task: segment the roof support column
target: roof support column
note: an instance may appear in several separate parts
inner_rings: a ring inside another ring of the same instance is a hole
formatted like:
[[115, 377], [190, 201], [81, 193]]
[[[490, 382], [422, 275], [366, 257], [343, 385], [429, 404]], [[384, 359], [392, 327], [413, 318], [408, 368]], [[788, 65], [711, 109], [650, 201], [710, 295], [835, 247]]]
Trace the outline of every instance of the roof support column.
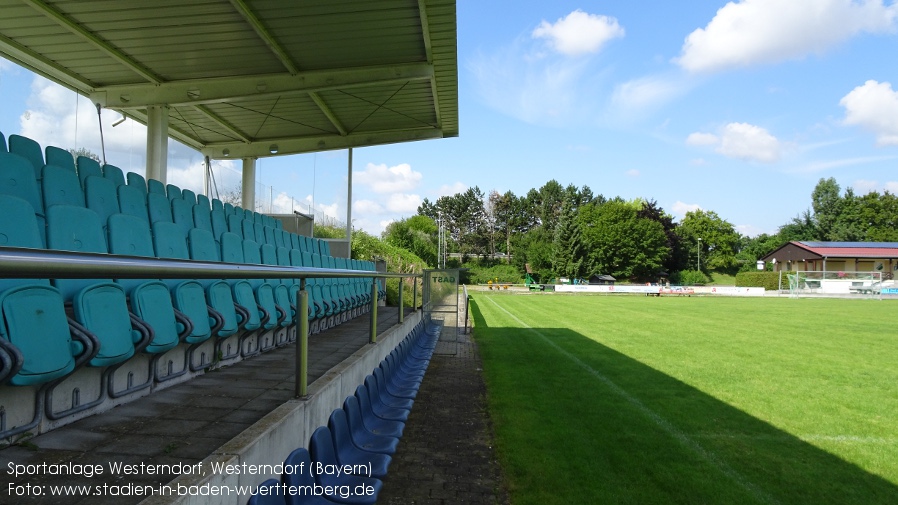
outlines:
[[[346, 239], [349, 245], [349, 249], [351, 252], [352, 222], [352, 192], [353, 152], [351, 146], [348, 150], [348, 171], [347, 178], [348, 182], [347, 191], [347, 205], [346, 228]], [[347, 257], [351, 257], [351, 254]]]
[[256, 158], [247, 157], [249, 158], [243, 158], [242, 175], [242, 189], [241, 202], [244, 209], [255, 211], [255, 200]]
[[167, 182], [167, 156], [169, 108], [167, 105], [152, 105], [147, 107], [147, 154], [146, 179], [152, 178], [162, 182]]

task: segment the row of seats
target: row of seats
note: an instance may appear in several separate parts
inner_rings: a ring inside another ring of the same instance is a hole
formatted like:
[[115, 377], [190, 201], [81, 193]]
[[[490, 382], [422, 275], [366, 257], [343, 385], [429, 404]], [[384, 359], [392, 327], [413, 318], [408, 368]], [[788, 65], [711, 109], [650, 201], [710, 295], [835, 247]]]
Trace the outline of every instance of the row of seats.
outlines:
[[[103, 367], [102, 392], [98, 401], [78, 406], [78, 411], [94, 406], [107, 397], [118, 398], [187, 372], [194, 349], [213, 338], [219, 359], [249, 356], [276, 346], [264, 347], [258, 337], [252, 350], [242, 344], [266, 332], [277, 332], [284, 337], [270, 342], [289, 344], [289, 327], [297, 321], [299, 279], [7, 279], [0, 280], [0, 382], [14, 386], [38, 386], [33, 421], [6, 430], [0, 425], [0, 436], [7, 437], [33, 428], [40, 421], [45, 401], [49, 403], [53, 386], [82, 366]], [[0, 216], [0, 246], [244, 264], [345, 269], [374, 271], [373, 263], [330, 256], [326, 242], [285, 232], [276, 219], [217, 202], [170, 185], [162, 189], [160, 183], [129, 172], [125, 177], [119, 168], [80, 156], [76, 162], [66, 150], [47, 147], [45, 164], [39, 144], [28, 138], [11, 134], [8, 145], [0, 132]], [[319, 331], [368, 310], [373, 279], [309, 279], [310, 305], [306, 316]], [[185, 365], [178, 374], [156, 375], [153, 361], [146, 381], [116, 388], [115, 371], [138, 353], [156, 358], [185, 343]], [[240, 344], [234, 354], [224, 355], [219, 343], [236, 334]], [[54, 419], [72, 412], [55, 412]]]
[[[442, 326], [432, 323], [426, 325], [422, 321], [379, 365], [356, 389], [355, 394], [346, 398], [342, 407], [331, 412], [327, 426], [319, 426], [310, 437], [308, 449], [298, 447], [284, 461], [285, 471], [280, 480], [269, 479], [261, 483], [257, 492], [248, 500], [248, 505], [326, 505], [336, 503], [362, 505], [375, 503], [392, 456], [395, 452], [440, 332]], [[340, 468], [350, 470], [347, 474], [338, 476], [331, 473], [318, 473], [319, 464], [326, 468]]]

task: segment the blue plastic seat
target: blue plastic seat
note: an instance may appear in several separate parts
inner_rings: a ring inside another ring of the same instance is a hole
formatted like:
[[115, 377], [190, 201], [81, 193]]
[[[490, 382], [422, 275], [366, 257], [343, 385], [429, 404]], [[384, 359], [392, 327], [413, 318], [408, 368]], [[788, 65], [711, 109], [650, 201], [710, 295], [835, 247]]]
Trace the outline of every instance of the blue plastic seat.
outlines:
[[[315, 467], [309, 451], [304, 448], [298, 448], [291, 452], [284, 462], [285, 468], [290, 468], [292, 472], [285, 472], [282, 477], [282, 482], [291, 488], [302, 492], [295, 495], [287, 497], [289, 505], [325, 505], [333, 503], [342, 503], [354, 505], [365, 505], [374, 503], [383, 485], [379, 479], [346, 475], [337, 476], [333, 475], [322, 475], [314, 473]], [[339, 493], [321, 496], [312, 494], [316, 484], [320, 486], [328, 486]], [[357, 496], [353, 494], [357, 486], [363, 486], [370, 490], [372, 494], [368, 496]], [[339, 491], [347, 489], [348, 493], [341, 495]]]
[[87, 178], [91, 176], [97, 176], [102, 177], [103, 173], [100, 165], [98, 161], [88, 157], [82, 156], [78, 156], [76, 163], [78, 176], [82, 186], [85, 187]]
[[85, 206], [85, 200], [81, 184], [74, 170], [52, 165], [47, 165], [42, 169], [43, 179], [42, 187], [44, 208], [47, 209], [54, 205], [62, 204], [66, 205]]
[[[214, 211], [220, 210], [220, 211], [224, 212], [225, 210], [224, 204], [220, 199], [216, 198], [212, 198], [211, 201], [211, 210]], [[198, 203], [200, 203], [199, 200]]]
[[213, 237], [216, 241], [220, 241], [220, 238], [223, 233], [228, 232], [227, 218], [226, 218], [224, 210], [220, 209], [213, 209], [210, 215]]
[[122, 169], [114, 165], [108, 164], [103, 164], [103, 176], [113, 181], [117, 188], [126, 184], [125, 176]]
[[[285, 279], [277, 278], [268, 280], [267, 283], [271, 285], [274, 293], [276, 307], [284, 316], [277, 321], [279, 325], [285, 327], [293, 324], [295, 317], [295, 302], [291, 304], [290, 293], [290, 288], [295, 287], [291, 280], [288, 284]], [[279, 266], [278, 258], [275, 248], [269, 244], [265, 244], [260, 247], [261, 261], [262, 264], [272, 266]]]
[[[353, 395], [346, 398], [343, 404], [343, 408], [346, 413], [350, 427], [353, 432], [363, 429], [368, 432], [377, 435], [400, 438], [403, 433], [405, 424], [401, 421], [385, 420], [377, 417], [367, 409], [363, 409], [362, 403], [357, 395]], [[359, 388], [364, 389], [360, 385]]]
[[208, 211], [212, 211], [212, 206], [209, 197], [203, 194], [196, 194], [196, 204], [204, 207]]
[[355, 395], [358, 399], [363, 416], [367, 416], [372, 415], [382, 419], [402, 422], [404, 423], [408, 420], [409, 410], [398, 408], [387, 407], [375, 398], [372, 398], [368, 389], [365, 385], [361, 385], [356, 388]]
[[54, 146], [47, 146], [45, 149], [45, 159], [46, 165], [58, 166], [69, 170], [74, 173], [76, 171], [75, 160], [71, 152], [67, 150]]
[[385, 388], [381, 388], [380, 384], [376, 379], [374, 375], [370, 374], [364, 379], [364, 385], [368, 390], [372, 403], [378, 402], [385, 407], [392, 409], [410, 411], [414, 403], [413, 399], [401, 397], [396, 397], [388, 393]]
[[0, 153], [8, 153], [8, 149], [5, 136], [1, 131], [0, 133]]
[[197, 203], [196, 193], [189, 189], [182, 189], [181, 195], [181, 199], [188, 203], [191, 207]]
[[[358, 471], [355, 475], [372, 477], [382, 479], [387, 475], [387, 470], [392, 459], [388, 454], [367, 451], [357, 448], [353, 442], [347, 426], [345, 431], [341, 429], [338, 433], [332, 432], [329, 427], [321, 426], [314, 431], [310, 441], [309, 449], [313, 460], [328, 465], [332, 465], [357, 468], [365, 468], [365, 471]], [[337, 408], [338, 413], [343, 411]]]
[[[269, 314], [269, 319], [263, 322], [263, 328], [267, 330], [281, 324], [281, 321], [287, 317], [287, 313], [277, 303], [275, 297], [275, 290], [273, 285], [265, 280], [256, 278], [246, 280], [252, 287], [256, 297], [257, 304]], [[242, 244], [244, 260], [245, 264], [259, 265], [263, 264], [261, 257], [260, 247], [257, 243], [250, 240], [244, 240]]]
[[[339, 460], [337, 451], [333, 443], [332, 435], [327, 427], [321, 426], [315, 430], [310, 438], [308, 451], [312, 461], [324, 465], [352, 465], [357, 463], [344, 463]], [[383, 473], [376, 471], [371, 463], [371, 475], [345, 474], [338, 477], [332, 474], [320, 473], [315, 476], [320, 485], [325, 486], [345, 485], [349, 482], [367, 482], [373, 487], [375, 482], [379, 482], [387, 469], [383, 468]], [[376, 496], [352, 496], [352, 501], [348, 500], [344, 503], [376, 503]], [[357, 464], [368, 464], [363, 460], [359, 460]], [[334, 500], [334, 495], [327, 498]], [[375, 473], [381, 477], [374, 477]], [[383, 456], [390, 457], [385, 455], [378, 455]]]
[[[157, 279], [117, 279], [116, 282], [128, 292], [132, 311], [153, 328], [154, 334], [153, 340], [146, 348], [146, 352], [157, 354], [165, 352], [175, 347], [192, 332], [193, 326], [188, 318], [175, 309], [168, 286]], [[110, 217], [108, 230], [110, 253], [134, 256], [155, 257], [149, 226], [140, 219], [126, 214], [117, 214]]]
[[349, 419], [345, 410], [341, 408], [333, 411], [329, 417], [328, 426], [334, 436], [335, 442], [338, 446], [348, 440], [357, 448], [364, 451], [391, 455], [395, 454], [399, 442], [399, 438], [380, 435], [376, 435], [364, 429], [363, 426], [357, 429], [353, 430], [349, 423]]
[[415, 399], [419, 388], [419, 383], [412, 381], [404, 381], [398, 378], [392, 380], [388, 379], [386, 371], [390, 369], [386, 361], [382, 361], [380, 366], [374, 369], [373, 374], [375, 377], [382, 394], [388, 394], [395, 397], [404, 398]]
[[213, 233], [212, 216], [212, 212], [207, 205], [205, 205], [198, 203], [192, 207], [193, 227], [204, 229]]
[[247, 502], [247, 505], [287, 505], [284, 489], [279, 481], [275, 479], [268, 479], [261, 483], [256, 493], [251, 496]]
[[182, 191], [180, 187], [173, 184], [169, 184], [166, 186], [167, 192], [167, 197], [169, 200], [180, 199], [182, 198]]

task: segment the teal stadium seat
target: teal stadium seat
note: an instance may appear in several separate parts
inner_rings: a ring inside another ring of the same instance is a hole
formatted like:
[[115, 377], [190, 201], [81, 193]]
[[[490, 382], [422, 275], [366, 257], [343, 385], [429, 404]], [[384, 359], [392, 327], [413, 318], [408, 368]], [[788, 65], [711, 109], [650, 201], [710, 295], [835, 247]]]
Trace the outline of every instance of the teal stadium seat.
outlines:
[[119, 203], [114, 183], [110, 180], [98, 175], [88, 176], [85, 182], [85, 198], [87, 207], [97, 213], [105, 232], [109, 216], [120, 213]]
[[[5, 278], [0, 280], [0, 329], [1, 349], [14, 360], [10, 368], [3, 367], [6, 379], [11, 385], [24, 386], [48, 383], [65, 376], [94, 357], [99, 349], [99, 344], [94, 336], [71, 322], [66, 315], [64, 300], [61, 293], [53, 287], [47, 279], [17, 279]], [[39, 227], [33, 209], [27, 201], [13, 196], [0, 195], [0, 215], [5, 216], [0, 222], [0, 246], [42, 249]]]
[[45, 155], [46, 165], [58, 166], [69, 170], [74, 173], [76, 171], [75, 160], [71, 152], [61, 148], [53, 146], [47, 146], [45, 149]]
[[27, 160], [15, 154], [9, 153], [0, 153], [0, 194], [14, 196], [22, 199], [29, 203], [36, 215], [41, 238], [41, 244], [46, 244], [44, 228], [46, 224], [42, 198], [31, 166]]
[[9, 136], [8, 142], [9, 144], [9, 152], [21, 156], [27, 160], [31, 166], [34, 178], [39, 181], [41, 176], [41, 170], [45, 164], [41, 147], [37, 142], [27, 137], [14, 134]]
[[146, 180], [142, 175], [132, 172], [127, 172], [126, 177], [127, 185], [136, 189], [140, 192], [145, 202], [148, 192]]
[[146, 205], [151, 225], [158, 222], [163, 222], [174, 223], [171, 208], [171, 203], [164, 194], [154, 193], [148, 193]]
[[[181, 340], [191, 334], [193, 327], [191, 321], [179, 311], [175, 309], [168, 286], [157, 279], [117, 279], [116, 283], [122, 286], [129, 295], [131, 309], [138, 317], [147, 322], [154, 331], [154, 337], [151, 343], [147, 346], [146, 351], [155, 354], [165, 352], [177, 346]], [[155, 257], [150, 230], [146, 223], [138, 218], [124, 214], [116, 214], [109, 218], [108, 234], [110, 254], [146, 257]]]
[[125, 177], [123, 171], [119, 167], [109, 164], [104, 164], [103, 167], [103, 176], [113, 181], [117, 188], [126, 184]]
[[[237, 333], [241, 321], [248, 320], [248, 314], [241, 308], [239, 312], [229, 283], [219, 279], [202, 279], [198, 280], [205, 288], [208, 304], [222, 316], [222, 325], [216, 334], [221, 338], [226, 338]], [[204, 230], [195, 228], [188, 233], [188, 251], [191, 259], [196, 261], [215, 262], [220, 261], [218, 244], [214, 240], [211, 234]]]
[[[126, 291], [110, 279], [56, 279], [52, 281], [66, 300], [71, 301], [75, 319], [97, 337], [100, 343], [99, 353], [90, 361], [92, 366], [110, 366], [123, 362], [148, 345], [151, 333], [145, 323], [129, 312]], [[107, 248], [98, 215], [90, 209], [75, 206], [54, 205], [48, 213], [48, 247], [55, 250], [94, 253], [107, 253]]]
[[147, 190], [148, 194], [155, 193], [160, 194], [167, 197], [166, 189], [166, 185], [159, 181], [155, 179], [147, 179]]
[[147, 204], [145, 200], [141, 195], [139, 190], [133, 187], [124, 184], [117, 186], [118, 199], [121, 213], [135, 216], [142, 219], [149, 225]]
[[81, 184], [74, 170], [71, 170], [53, 165], [47, 165], [42, 169], [43, 179], [42, 187], [44, 208], [47, 209], [54, 205], [69, 205], [85, 207], [85, 200]]
[[82, 186], [83, 188], [86, 184], [86, 179], [91, 176], [97, 176], [102, 177], [103, 175], [102, 169], [99, 162], [91, 158], [83, 156], [79, 156], [76, 160], [77, 173]]
[[168, 184], [166, 187], [167, 192], [167, 196], [169, 200], [182, 199], [182, 192], [181, 188], [173, 184]]

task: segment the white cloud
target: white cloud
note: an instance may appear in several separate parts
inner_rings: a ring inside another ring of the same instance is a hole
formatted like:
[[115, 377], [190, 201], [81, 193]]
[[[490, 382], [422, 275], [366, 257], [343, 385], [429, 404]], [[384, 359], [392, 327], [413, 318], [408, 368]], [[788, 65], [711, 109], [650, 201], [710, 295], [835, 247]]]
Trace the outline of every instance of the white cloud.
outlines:
[[881, 193], [887, 191], [892, 194], [898, 194], [898, 181], [889, 181], [881, 185], [878, 181], [860, 179], [852, 182], [852, 187], [857, 195], [864, 195], [875, 191]]
[[358, 171], [353, 174], [355, 182], [362, 185], [367, 186], [376, 193], [384, 194], [408, 191], [416, 188], [420, 183], [423, 177], [421, 173], [413, 170], [409, 164], [405, 163], [389, 167], [385, 164], [378, 164], [368, 163], [364, 171]]
[[458, 182], [448, 185], [443, 185], [438, 188], [436, 192], [436, 197], [447, 196], [452, 196], [456, 194], [465, 192], [470, 187], [464, 183]]
[[691, 84], [681, 78], [667, 75], [655, 75], [635, 79], [616, 85], [611, 97], [611, 104], [618, 117], [625, 118], [635, 113], [639, 113], [659, 107], [684, 94], [690, 88]]
[[716, 152], [728, 157], [752, 161], [771, 163], [779, 159], [782, 149], [782, 143], [764, 128], [746, 123], [729, 123], [722, 128], [719, 134], [715, 134], [700, 132], [694, 132], [687, 137], [686, 141], [687, 145], [702, 146], [716, 146]]
[[840, 100], [840, 105], [846, 109], [845, 125], [857, 125], [871, 131], [875, 134], [879, 145], [898, 145], [898, 92], [894, 91], [890, 83], [886, 82], [881, 83], [874, 80], [867, 80], [864, 85], [855, 88]]
[[687, 213], [701, 209], [701, 206], [698, 204], [689, 204], [678, 200], [673, 205], [671, 208], [672, 213], [680, 218], [684, 217]]
[[766, 63], [774, 63], [803, 57], [811, 53], [820, 53], [860, 33], [879, 33], [892, 31], [898, 7], [894, 4], [886, 6], [882, 0], [864, 0], [859, 2], [850, 0], [743, 0], [727, 3], [704, 28], [697, 29], [687, 36], [680, 55], [674, 61], [685, 69], [694, 72], [707, 72]]
[[371, 200], [361, 199], [363, 200], [356, 200], [353, 204], [353, 213], [360, 215], [381, 214], [384, 212], [384, 208], [381, 204]]
[[736, 225], [735, 227], [736, 231], [745, 236], [751, 237], [755, 237], [766, 232], [762, 229], [754, 225]]
[[888, 156], [872, 156], [849, 158], [812, 162], [792, 171], [799, 173], [812, 173], [850, 166], [860, 165], [898, 159], [898, 156], [890, 155]]
[[694, 132], [689, 135], [686, 140], [686, 145], [699, 146], [703, 146], [716, 145], [720, 143], [720, 139], [716, 134], [698, 132]]
[[405, 214], [412, 214], [416, 213], [418, 208], [422, 202], [420, 195], [412, 194], [394, 193], [387, 198], [386, 207], [390, 212]]
[[608, 41], [625, 36], [625, 32], [615, 18], [602, 15], [590, 14], [578, 9], [559, 19], [553, 24], [543, 20], [537, 28], [533, 30], [531, 37], [538, 39], [546, 39], [551, 47], [559, 53], [570, 56], [576, 56], [598, 52]]
[[639, 170], [635, 169], [631, 169], [627, 171], [624, 173], [628, 176], [633, 177], [638, 177], [642, 174]]
[[729, 157], [770, 163], [779, 160], [781, 148], [780, 142], [764, 128], [746, 123], [731, 123], [725, 126], [717, 152]]

